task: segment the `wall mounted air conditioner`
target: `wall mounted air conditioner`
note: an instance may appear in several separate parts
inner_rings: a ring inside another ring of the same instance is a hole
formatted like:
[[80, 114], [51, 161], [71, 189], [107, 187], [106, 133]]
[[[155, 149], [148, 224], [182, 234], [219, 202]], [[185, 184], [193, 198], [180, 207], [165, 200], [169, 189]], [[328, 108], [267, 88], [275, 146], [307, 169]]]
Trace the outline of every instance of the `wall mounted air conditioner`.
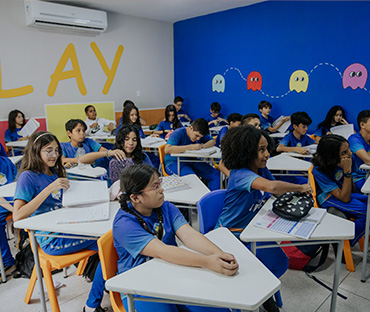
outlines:
[[59, 29], [82, 32], [92, 34], [99, 34], [103, 32], [107, 29], [107, 16], [106, 12], [97, 10], [83, 8], [64, 5], [47, 2], [37, 1], [26, 1], [24, 3], [25, 7], [26, 23], [28, 26]]

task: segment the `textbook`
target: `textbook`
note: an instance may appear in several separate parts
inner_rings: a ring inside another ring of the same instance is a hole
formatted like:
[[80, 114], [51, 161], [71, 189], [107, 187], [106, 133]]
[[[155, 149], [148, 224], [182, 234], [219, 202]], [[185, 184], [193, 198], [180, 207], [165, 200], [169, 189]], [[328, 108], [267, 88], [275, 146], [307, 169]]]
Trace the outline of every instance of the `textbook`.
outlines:
[[162, 178], [162, 180], [161, 185], [164, 190], [164, 192], [168, 193], [182, 190], [191, 188], [190, 184], [183, 179], [178, 176], [174, 174], [174, 175], [167, 176]]
[[33, 118], [30, 118], [23, 128], [20, 130], [20, 134], [24, 137], [32, 135], [39, 127], [40, 125], [40, 123]]
[[214, 146], [213, 147], [207, 148], [203, 148], [199, 150], [190, 150], [183, 152], [186, 154], [192, 154], [196, 155], [200, 157], [205, 156], [209, 156], [218, 152], [219, 150], [219, 148]]
[[[291, 124], [290, 120], [289, 119], [288, 121], [284, 122], [278, 130], [279, 132], [283, 133], [287, 132], [288, 129]], [[284, 117], [282, 114], [280, 117], [275, 120], [272, 124], [272, 127], [274, 127], [280, 123], [281, 123]]]
[[90, 222], [108, 220], [109, 218], [109, 193], [106, 181], [70, 181], [70, 188], [64, 191], [63, 195], [62, 204], [65, 208], [62, 209], [58, 223], [71, 223]]

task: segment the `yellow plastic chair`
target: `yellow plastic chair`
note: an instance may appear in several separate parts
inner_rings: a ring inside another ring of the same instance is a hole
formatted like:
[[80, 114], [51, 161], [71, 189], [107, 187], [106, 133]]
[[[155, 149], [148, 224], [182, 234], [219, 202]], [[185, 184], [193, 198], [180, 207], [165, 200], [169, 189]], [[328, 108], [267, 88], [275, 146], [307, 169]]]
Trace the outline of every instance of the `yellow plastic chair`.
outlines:
[[[113, 239], [112, 230], [110, 230], [101, 237], [98, 241], [99, 258], [100, 258], [103, 276], [104, 280], [107, 280], [115, 276], [117, 272], [117, 266], [118, 256], [115, 248], [113, 243]], [[114, 312], [126, 312], [122, 302], [120, 293], [118, 292], [109, 291], [111, 303]]]
[[[54, 270], [60, 270], [76, 263], [79, 262], [79, 265], [76, 271], [76, 275], [81, 275], [83, 272], [87, 263], [89, 257], [95, 254], [97, 251], [84, 249], [84, 250], [71, 254], [58, 256], [52, 256], [47, 254], [37, 245], [39, 255], [40, 265], [43, 274], [48, 295], [52, 311], [55, 312], [60, 312], [60, 310], [54, 286], [51, 272]], [[30, 280], [24, 300], [25, 303], [29, 304], [36, 283], [37, 277], [36, 270], [35, 266], [34, 266]], [[32, 251], [34, 247], [30, 238], [31, 245]]]
[[166, 144], [164, 144], [158, 148], [160, 161], [161, 165], [162, 171], [163, 176], [169, 176], [166, 171], [165, 168], [164, 162], [165, 154], [165, 148]]
[[[355, 269], [352, 255], [351, 248], [349, 240], [344, 240], [343, 250], [346, 266], [348, 271], [353, 272], [355, 271]], [[308, 171], [309, 183], [312, 189], [312, 194], [314, 201], [314, 207], [319, 207], [317, 200], [316, 182], [315, 181], [314, 176], [312, 172], [313, 168], [313, 166], [311, 166]], [[359, 241], [360, 247], [363, 252], [364, 241], [364, 237], [362, 237]]]

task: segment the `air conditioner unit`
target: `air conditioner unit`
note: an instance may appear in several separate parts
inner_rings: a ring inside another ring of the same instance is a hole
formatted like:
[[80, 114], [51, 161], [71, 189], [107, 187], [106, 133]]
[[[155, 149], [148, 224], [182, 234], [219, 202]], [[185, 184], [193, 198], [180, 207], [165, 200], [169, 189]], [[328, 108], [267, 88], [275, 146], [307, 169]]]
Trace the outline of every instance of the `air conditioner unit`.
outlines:
[[99, 34], [103, 32], [107, 29], [107, 12], [96, 10], [77, 7], [39, 1], [24, 1], [25, 8], [26, 22], [27, 26], [59, 29], [75, 31], [93, 34]]

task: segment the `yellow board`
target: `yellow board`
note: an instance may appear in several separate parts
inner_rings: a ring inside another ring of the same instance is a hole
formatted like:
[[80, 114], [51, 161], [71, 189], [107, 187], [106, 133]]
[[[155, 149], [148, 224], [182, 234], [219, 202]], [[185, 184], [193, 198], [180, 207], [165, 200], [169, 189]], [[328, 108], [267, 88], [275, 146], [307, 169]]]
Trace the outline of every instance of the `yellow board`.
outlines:
[[68, 142], [70, 137], [66, 134], [65, 125], [66, 122], [71, 119], [82, 119], [84, 122], [86, 119], [84, 108], [88, 105], [93, 105], [96, 110], [98, 118], [104, 118], [110, 120], [115, 120], [114, 107], [114, 102], [106, 102], [102, 103], [90, 103], [68, 104], [53, 104], [45, 105], [47, 127], [48, 131], [56, 135], [60, 142]]

